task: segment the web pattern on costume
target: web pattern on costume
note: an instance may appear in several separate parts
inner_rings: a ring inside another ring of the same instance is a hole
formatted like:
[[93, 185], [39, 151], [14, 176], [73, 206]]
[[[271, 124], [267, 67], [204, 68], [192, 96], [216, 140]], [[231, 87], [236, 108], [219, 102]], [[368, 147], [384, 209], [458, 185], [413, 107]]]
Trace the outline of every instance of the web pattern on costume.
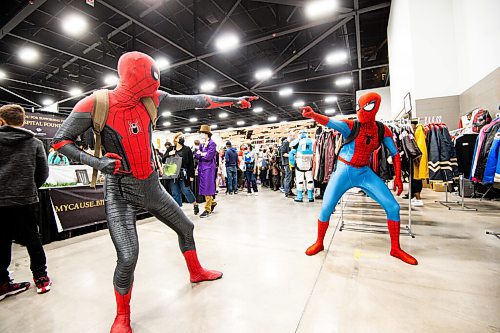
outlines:
[[354, 153], [352, 157], [348, 162], [350, 165], [358, 167], [366, 166], [370, 164], [371, 157], [374, 151], [379, 147], [378, 128], [375, 122], [370, 124], [361, 124], [358, 135], [354, 141], [350, 144], [354, 144]]

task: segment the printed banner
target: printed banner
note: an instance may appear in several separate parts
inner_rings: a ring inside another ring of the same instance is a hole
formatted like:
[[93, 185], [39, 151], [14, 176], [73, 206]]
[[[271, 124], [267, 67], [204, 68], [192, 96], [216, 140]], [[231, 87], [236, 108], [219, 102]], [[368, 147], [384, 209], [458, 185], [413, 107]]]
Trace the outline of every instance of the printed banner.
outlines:
[[61, 116], [53, 114], [47, 113], [33, 113], [27, 112], [26, 115], [25, 128], [35, 133], [36, 137], [42, 139], [53, 139], [57, 131], [61, 126], [65, 118]]
[[99, 223], [106, 222], [106, 216], [104, 204], [104, 195], [103, 186], [99, 186], [95, 189], [85, 186], [71, 187], [50, 189], [50, 195], [56, 216], [60, 223], [62, 230], [69, 230]]

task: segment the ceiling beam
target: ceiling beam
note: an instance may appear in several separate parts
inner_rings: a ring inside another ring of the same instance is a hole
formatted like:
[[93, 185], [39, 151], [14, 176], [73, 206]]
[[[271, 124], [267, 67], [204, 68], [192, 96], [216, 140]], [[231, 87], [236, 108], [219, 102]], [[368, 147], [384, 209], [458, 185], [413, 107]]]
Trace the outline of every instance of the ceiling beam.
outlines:
[[32, 3], [27, 1], [28, 4], [8, 22], [0, 29], [0, 40], [4, 38], [8, 34], [23, 21], [36, 10], [47, 1], [45, 0], [37, 0]]
[[[361, 49], [360, 23], [359, 6], [359, 0], [354, 0], [354, 8], [356, 13], [355, 16], [356, 41], [357, 58], [358, 68], [359, 70], [362, 66]], [[363, 90], [362, 79], [362, 71], [357, 72], [359, 76], [358, 80], [359, 90]]]
[[[251, 0], [255, 2], [260, 2], [278, 4], [291, 6], [300, 7], [304, 7], [311, 1], [301, 0]], [[340, 7], [336, 7], [336, 11], [343, 13], [349, 12], [352, 11], [352, 8]]]
[[216, 29], [212, 34], [208, 41], [205, 43], [204, 47], [207, 48], [208, 46], [217, 35], [222, 27], [223, 27], [233, 13], [241, 2], [241, 0], [236, 0], [236, 1], [232, 7], [227, 13]]
[[4, 87], [0, 86], [0, 89], [5, 91], [21, 99], [39, 107], [41, 107], [41, 105], [31, 100], [8, 89]]
[[[348, 17], [339, 22], [312, 41], [286, 61], [279, 66], [275, 69], [274, 69], [272, 74], [273, 76], [281, 70], [300, 57], [327, 37], [340, 28], [352, 19], [352, 17]], [[255, 89], [261, 85], [266, 80], [261, 80], [250, 89]]]

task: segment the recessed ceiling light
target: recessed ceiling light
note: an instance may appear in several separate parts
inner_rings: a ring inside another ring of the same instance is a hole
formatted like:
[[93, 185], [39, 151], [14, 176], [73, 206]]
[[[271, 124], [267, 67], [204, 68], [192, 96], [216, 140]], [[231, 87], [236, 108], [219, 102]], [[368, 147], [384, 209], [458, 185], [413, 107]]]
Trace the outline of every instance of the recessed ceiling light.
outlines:
[[79, 88], [72, 88], [69, 92], [70, 95], [73, 96], [78, 96], [82, 94], [82, 90]]
[[223, 119], [228, 117], [228, 114], [226, 113], [220, 113], [219, 116], [219, 118]]
[[119, 79], [118, 78], [116, 75], [112, 74], [109, 74], [104, 77], [104, 83], [107, 85], [113, 86], [117, 84]]
[[169, 111], [164, 111], [160, 114], [164, 117], [168, 117], [171, 116], [172, 113]]
[[236, 48], [239, 44], [239, 40], [238, 36], [232, 33], [228, 33], [217, 38], [216, 42], [215, 43], [216, 46], [219, 50], [224, 52], [232, 50]]
[[335, 83], [338, 86], [344, 86], [348, 85], [352, 83], [352, 79], [349, 77], [343, 77], [336, 80]]
[[163, 126], [171, 126], [171, 122], [165, 121], [167, 122], [163, 122]]
[[271, 69], [267, 68], [263, 69], [261, 69], [256, 72], [255, 74], [255, 78], [260, 81], [265, 80], [266, 80], [272, 77], [273, 73]]
[[72, 14], [67, 16], [62, 20], [62, 25], [63, 31], [69, 35], [73, 36], [77, 36], [81, 35], [86, 31], [88, 30], [88, 23], [86, 19], [81, 15], [76, 14]]
[[280, 90], [279, 93], [280, 96], [289, 96], [293, 94], [293, 89], [291, 88], [284, 88]]
[[191, 128], [187, 127], [183, 129], [185, 130], [183, 131], [187, 132], [191, 132]]
[[328, 16], [331, 13], [336, 9], [336, 1], [332, 0], [318, 0], [310, 2], [309, 2], [305, 9], [306, 16], [311, 19]]
[[325, 114], [333, 114], [337, 111], [336, 110], [332, 108], [329, 108], [325, 110]]
[[326, 60], [325, 58], [326, 63], [331, 64], [339, 64], [344, 63], [347, 59], [347, 52], [343, 51], [336, 51], [338, 52], [333, 52], [327, 55]]
[[241, 126], [245, 124], [245, 121], [240, 120], [239, 122], [238, 120], [236, 124], [239, 126]]
[[261, 107], [257, 107], [253, 109], [253, 112], [258, 113], [262, 112], [263, 110], [263, 108]]
[[155, 59], [156, 65], [157, 65], [159, 70], [161, 71], [169, 67], [170, 66], [170, 62], [164, 57], [159, 57]]
[[270, 116], [272, 117], [268, 117], [268, 121], [273, 122], [277, 120], [277, 117], [275, 116]]
[[0, 71], [0, 79], [2, 79], [6, 78], [6, 73], [2, 71]]
[[210, 128], [213, 129], [217, 129], [218, 127], [218, 125], [217, 124], [214, 124], [210, 125]]
[[39, 57], [39, 52], [33, 48], [31, 47], [23, 47], [19, 52], [18, 54], [20, 59], [21, 60], [26, 63], [34, 63]]
[[49, 98], [44, 98], [46, 99], [42, 100], [42, 105], [47, 106], [54, 104], [54, 100]]
[[195, 117], [193, 117], [189, 119], [189, 122], [193, 123], [198, 121], [199, 120]]
[[337, 96], [328, 96], [324, 99], [325, 103], [333, 103], [337, 101], [338, 100]]
[[296, 107], [300, 107], [304, 106], [305, 102], [304, 104], [304, 101], [300, 100], [301, 101], [297, 101], [293, 103], [293, 106]]
[[203, 82], [200, 86], [200, 91], [203, 92], [213, 92], [215, 90], [216, 86], [216, 84], [212, 81], [205, 81], [207, 82]]

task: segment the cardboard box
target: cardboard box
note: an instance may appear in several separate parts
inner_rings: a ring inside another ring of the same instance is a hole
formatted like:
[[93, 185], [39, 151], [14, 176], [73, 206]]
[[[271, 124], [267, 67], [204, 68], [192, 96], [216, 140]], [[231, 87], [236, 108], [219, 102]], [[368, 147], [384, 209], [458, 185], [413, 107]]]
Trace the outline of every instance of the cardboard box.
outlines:
[[446, 192], [447, 187], [448, 187], [448, 191], [450, 191], [450, 184], [447, 184], [449, 183], [438, 181], [440, 182], [431, 182], [431, 188], [436, 192]]

